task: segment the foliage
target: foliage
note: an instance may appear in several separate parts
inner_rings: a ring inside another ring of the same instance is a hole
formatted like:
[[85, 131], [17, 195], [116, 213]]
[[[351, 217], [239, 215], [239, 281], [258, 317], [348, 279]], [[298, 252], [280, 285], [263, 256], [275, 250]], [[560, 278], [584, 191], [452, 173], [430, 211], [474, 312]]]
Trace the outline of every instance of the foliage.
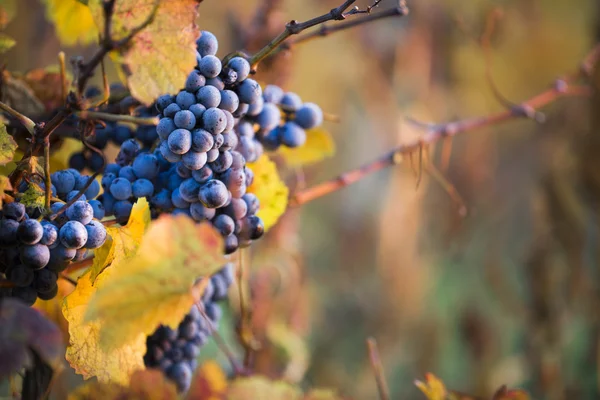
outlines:
[[307, 131], [307, 141], [302, 147], [294, 148], [282, 147], [279, 152], [289, 167], [299, 167], [316, 163], [334, 155], [335, 151], [335, 144], [329, 132], [328, 132], [322, 128], [315, 128]]
[[46, 4], [46, 12], [49, 20], [54, 22], [54, 26], [57, 31], [56, 33], [62, 44], [69, 46], [80, 44], [84, 45], [92, 43], [98, 39], [98, 31], [95, 25], [89, 8], [77, 0], [43, 0]]
[[0, 120], [0, 165], [5, 165], [9, 162], [13, 160], [17, 144], [13, 138], [7, 132], [6, 127]]
[[255, 175], [253, 184], [248, 189], [248, 193], [254, 193], [260, 201], [261, 207], [257, 215], [263, 219], [266, 230], [270, 229], [278, 220], [282, 216], [286, 209], [288, 201], [288, 189], [279, 176], [275, 163], [269, 159], [268, 155], [264, 155], [255, 162], [249, 164]]

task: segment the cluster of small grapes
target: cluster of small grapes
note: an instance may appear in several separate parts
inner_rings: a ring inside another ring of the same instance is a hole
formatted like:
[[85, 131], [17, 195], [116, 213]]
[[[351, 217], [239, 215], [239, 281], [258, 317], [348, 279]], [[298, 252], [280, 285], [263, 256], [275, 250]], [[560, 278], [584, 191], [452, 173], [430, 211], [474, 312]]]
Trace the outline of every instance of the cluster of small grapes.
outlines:
[[[95, 180], [82, 197], [67, 208], [65, 212], [52, 221], [45, 218], [38, 209], [27, 210], [25, 205], [16, 201], [5, 205], [1, 210], [0, 229], [0, 271], [14, 287], [3, 290], [2, 295], [18, 298], [30, 305], [34, 303], [38, 297], [45, 300], [51, 299], [56, 295], [58, 274], [64, 270], [72, 260], [79, 260], [85, 258], [88, 250], [100, 247], [106, 239], [107, 233], [105, 227], [98, 221], [105, 216], [102, 204], [97, 200], [86, 201], [86, 197], [95, 198], [101, 189]], [[61, 199], [50, 204], [53, 214], [66, 204], [63, 200], [68, 201], [84, 187], [89, 178], [74, 170], [65, 170], [54, 173], [51, 178], [53, 194]]]
[[176, 330], [162, 325], [151, 335], [146, 338], [147, 349], [143, 359], [147, 368], [157, 368], [163, 371], [167, 377], [173, 381], [180, 392], [187, 391], [190, 387], [192, 376], [197, 366], [197, 360], [201, 347], [206, 343], [212, 332], [211, 323], [216, 329], [222, 314], [218, 302], [226, 299], [229, 286], [234, 282], [234, 268], [232, 264], [228, 264], [211, 278], [202, 297], [202, 302], [206, 316], [210, 319], [210, 323], [194, 305], [189, 314], [187, 314]]

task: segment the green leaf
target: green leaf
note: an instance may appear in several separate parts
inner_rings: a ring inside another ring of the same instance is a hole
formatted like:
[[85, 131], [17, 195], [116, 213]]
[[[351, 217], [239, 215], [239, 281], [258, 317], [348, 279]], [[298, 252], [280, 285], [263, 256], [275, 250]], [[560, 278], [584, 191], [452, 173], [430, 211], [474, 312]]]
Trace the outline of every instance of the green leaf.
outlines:
[[16, 150], [18, 146], [16, 142], [13, 137], [9, 135], [4, 124], [0, 120], [0, 165], [5, 165], [13, 160]]
[[9, 36], [4, 33], [0, 32], [0, 54], [4, 53], [11, 49], [16, 43], [16, 41]]
[[[119, 40], [128, 36], [132, 30], [142, 25], [155, 12], [153, 21], [134, 37], [128, 45], [119, 50], [119, 57], [112, 57], [119, 68], [125, 75], [132, 95], [142, 103], [150, 104], [159, 96], [166, 93], [175, 93], [184, 86], [187, 76], [193, 69], [196, 64], [196, 48], [195, 41], [200, 33], [194, 22], [197, 16], [198, 0], [121, 0], [116, 3], [112, 23], [112, 39]], [[89, 7], [101, 32], [104, 24], [101, 0], [89, 0]]]
[[36, 184], [30, 183], [27, 189], [21, 196], [19, 201], [27, 207], [37, 208], [40, 209], [44, 209], [45, 203], [45, 194], [43, 190], [38, 186]]

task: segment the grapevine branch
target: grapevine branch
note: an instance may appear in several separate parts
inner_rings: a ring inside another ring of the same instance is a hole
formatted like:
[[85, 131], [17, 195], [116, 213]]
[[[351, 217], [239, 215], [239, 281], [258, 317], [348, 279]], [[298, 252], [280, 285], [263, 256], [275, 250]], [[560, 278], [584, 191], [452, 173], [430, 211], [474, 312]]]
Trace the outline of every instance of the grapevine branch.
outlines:
[[462, 133], [468, 132], [476, 129], [495, 125], [515, 119], [522, 118], [527, 118], [539, 120], [539, 114], [537, 110], [554, 102], [563, 97], [586, 96], [591, 94], [591, 87], [587, 84], [570, 84], [580, 78], [587, 78], [594, 67], [600, 59], [600, 43], [587, 54], [581, 64], [579, 72], [567, 78], [557, 79], [551, 87], [519, 104], [508, 109], [483, 116], [436, 124], [426, 124], [416, 121], [410, 120], [415, 124], [425, 129], [426, 133], [413, 142], [397, 146], [393, 149], [379, 158], [356, 169], [344, 173], [333, 179], [295, 193], [290, 197], [290, 206], [299, 206], [334, 192], [359, 181], [373, 173], [400, 163], [405, 155], [411, 155], [418, 151], [422, 151], [423, 147], [433, 144], [446, 138], [450, 138]]
[[[357, 0], [346, 0], [343, 4], [331, 10], [327, 13], [304, 22], [300, 22], [293, 20], [286, 24], [284, 31], [275, 38], [250, 58], [249, 61], [252, 67], [252, 71], [256, 71], [258, 64], [275, 50], [292, 35], [296, 35], [305, 30], [332, 20], [339, 21], [345, 20], [348, 16], [361, 13], [359, 9], [355, 7], [349, 11], [347, 11], [355, 2]], [[374, 3], [376, 6], [382, 0], [380, 0]]]
[[374, 338], [371, 337], [366, 340], [369, 354], [370, 362], [373, 369], [379, 393], [380, 400], [389, 400], [390, 398], [389, 390], [385, 376], [383, 371], [383, 367], [379, 353], [377, 343]]

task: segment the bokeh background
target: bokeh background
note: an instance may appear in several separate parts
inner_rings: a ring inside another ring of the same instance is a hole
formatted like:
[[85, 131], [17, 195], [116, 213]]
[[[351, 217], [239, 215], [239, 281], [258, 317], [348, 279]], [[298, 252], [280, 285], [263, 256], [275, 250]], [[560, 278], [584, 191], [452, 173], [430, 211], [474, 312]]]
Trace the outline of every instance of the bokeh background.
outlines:
[[[562, 99], [543, 110], [547, 121], [517, 120], [460, 135], [452, 141], [451, 156], [445, 160], [440, 144], [429, 149], [429, 158], [461, 195], [469, 213], [462, 218], [455, 203], [437, 181], [424, 172], [420, 184], [408, 162], [373, 175], [352, 186], [288, 212], [262, 243], [244, 257], [250, 268], [256, 338], [263, 344], [253, 360], [257, 371], [307, 385], [333, 387], [355, 399], [376, 399], [377, 392], [364, 339], [371, 336], [377, 339], [393, 399], [420, 398], [412, 381], [432, 371], [451, 388], [479, 396], [488, 396], [502, 384], [526, 388], [535, 399], [600, 399], [600, 215], [600, 100], [594, 97]], [[372, 160], [401, 143], [412, 141], [425, 131], [407, 122], [408, 116], [424, 122], [440, 122], [486, 114], [503, 109], [486, 79], [486, 59], [481, 44], [492, 14], [499, 16], [490, 35], [490, 72], [504, 97], [516, 103], [546, 89], [557, 77], [576, 71], [583, 57], [600, 37], [600, 3], [594, 0], [417, 0], [407, 2], [412, 12], [405, 18], [390, 18], [303, 44], [263, 65], [257, 76], [262, 83], [276, 83], [340, 117], [340, 122], [325, 122], [338, 147], [335, 156], [302, 170], [281, 170], [292, 191], [319, 183]], [[205, 0], [200, 7], [199, 25], [220, 37], [220, 57], [239, 49], [256, 50], [278, 33], [288, 19], [306, 20], [339, 5], [337, 0], [233, 0], [225, 2]], [[55, 63], [61, 46], [39, 0], [19, 0], [19, 14], [6, 31], [19, 42], [1, 61], [9, 70], [25, 71]], [[67, 55], [89, 55], [93, 49], [66, 47]], [[236, 291], [232, 291], [232, 319], [237, 314]], [[223, 327], [225, 337], [234, 343], [233, 328]], [[394, 0], [382, 0], [380, 8], [394, 6]], [[356, 4], [363, 8], [370, 3], [360, 0]]]

